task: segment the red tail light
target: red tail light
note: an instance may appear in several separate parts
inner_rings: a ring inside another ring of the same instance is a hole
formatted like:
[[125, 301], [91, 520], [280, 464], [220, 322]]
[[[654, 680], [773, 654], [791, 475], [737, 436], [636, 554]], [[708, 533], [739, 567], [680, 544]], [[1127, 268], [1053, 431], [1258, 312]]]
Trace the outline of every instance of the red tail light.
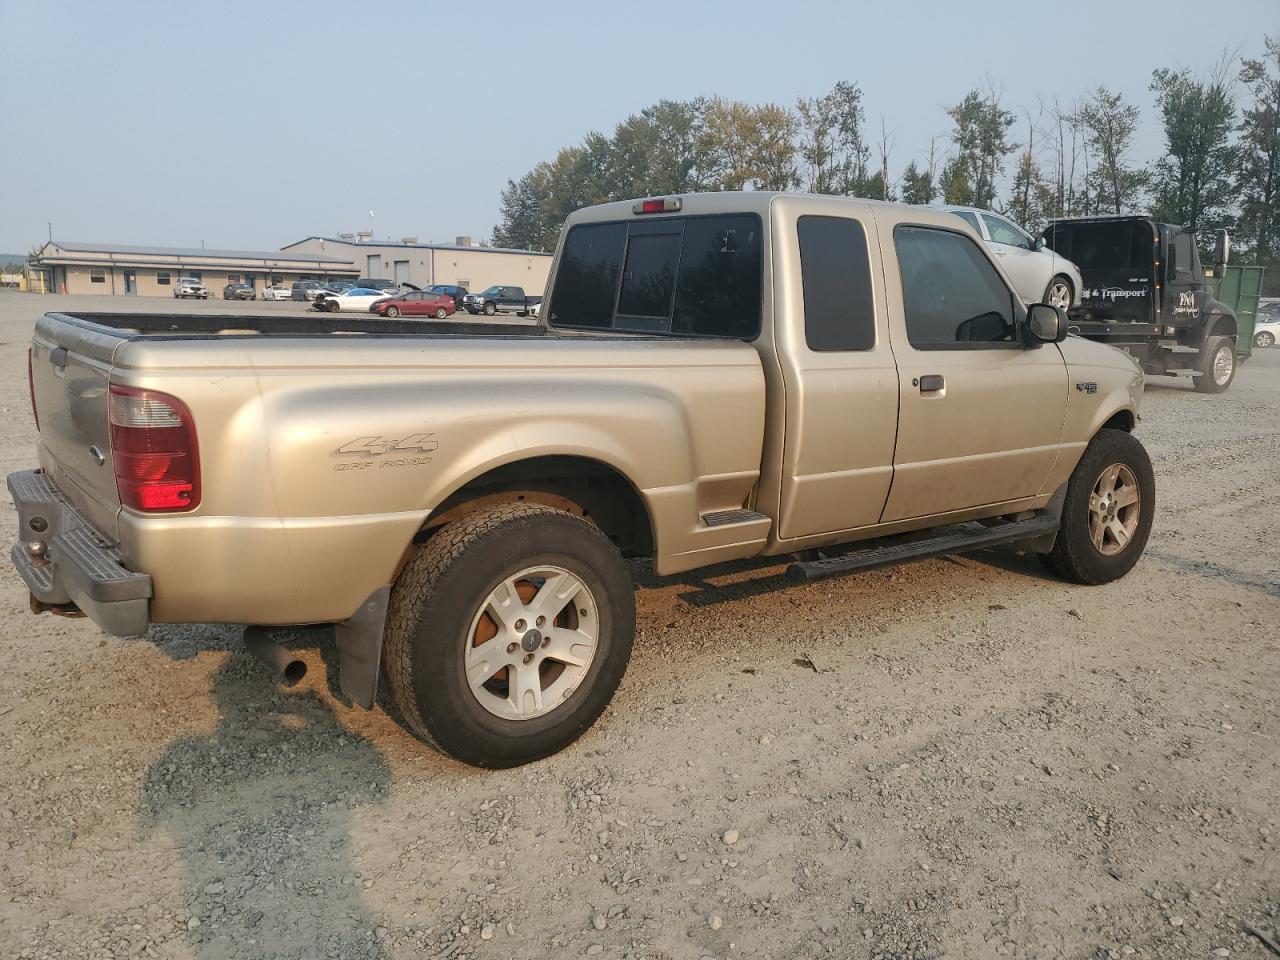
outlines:
[[37, 430], [40, 428], [38, 410], [35, 397], [34, 388], [33, 363], [33, 352], [31, 346], [28, 349], [28, 381], [30, 398], [33, 416]]
[[124, 506], [147, 512], [184, 511], [196, 507], [200, 501], [200, 479], [197, 441], [194, 422], [187, 406], [175, 397], [159, 392], [112, 384], [110, 388], [109, 411], [113, 455], [118, 493]]

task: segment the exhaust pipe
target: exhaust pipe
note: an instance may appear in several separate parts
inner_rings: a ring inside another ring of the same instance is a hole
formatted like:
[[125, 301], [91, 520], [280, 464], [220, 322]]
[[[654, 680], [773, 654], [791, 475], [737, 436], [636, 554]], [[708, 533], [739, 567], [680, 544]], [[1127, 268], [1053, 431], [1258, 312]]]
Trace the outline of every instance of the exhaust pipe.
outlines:
[[307, 668], [305, 662], [293, 653], [271, 639], [268, 634], [268, 629], [260, 626], [248, 626], [244, 632], [244, 641], [246, 648], [266, 666], [281, 677], [286, 688], [294, 686], [306, 676]]

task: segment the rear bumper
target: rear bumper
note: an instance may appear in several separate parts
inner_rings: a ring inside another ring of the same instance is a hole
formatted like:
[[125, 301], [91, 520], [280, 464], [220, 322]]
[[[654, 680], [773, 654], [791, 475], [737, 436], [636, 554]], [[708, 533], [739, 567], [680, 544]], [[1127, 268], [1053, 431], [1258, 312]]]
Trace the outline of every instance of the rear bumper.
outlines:
[[[147, 631], [152, 584], [150, 576], [125, 569], [118, 551], [70, 504], [43, 471], [31, 470], [9, 474], [7, 484], [19, 516], [18, 541], [11, 550], [10, 559], [37, 602], [53, 607], [73, 604], [107, 632], [120, 636], [139, 635]], [[44, 544], [43, 554], [32, 552], [31, 544]]]

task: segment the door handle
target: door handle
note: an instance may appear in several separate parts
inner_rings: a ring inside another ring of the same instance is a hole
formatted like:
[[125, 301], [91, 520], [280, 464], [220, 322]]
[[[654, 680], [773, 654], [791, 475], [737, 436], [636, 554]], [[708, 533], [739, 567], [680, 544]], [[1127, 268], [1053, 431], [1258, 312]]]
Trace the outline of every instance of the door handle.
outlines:
[[919, 388], [921, 393], [930, 393], [942, 391], [945, 387], [945, 381], [943, 375], [924, 375], [919, 378], [918, 382]]

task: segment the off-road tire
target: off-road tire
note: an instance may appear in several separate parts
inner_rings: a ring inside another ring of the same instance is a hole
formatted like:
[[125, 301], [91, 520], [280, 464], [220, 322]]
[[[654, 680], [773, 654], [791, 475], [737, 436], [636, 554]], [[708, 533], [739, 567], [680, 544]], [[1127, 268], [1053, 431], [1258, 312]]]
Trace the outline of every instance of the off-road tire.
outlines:
[[[1070, 478], [1062, 511], [1061, 526], [1052, 551], [1039, 556], [1046, 566], [1063, 579], [1086, 585], [1098, 585], [1116, 580], [1128, 573], [1140, 558], [1150, 534], [1155, 506], [1155, 480], [1149, 456], [1140, 441], [1124, 430], [1103, 428], [1091, 440]], [[1118, 463], [1127, 466], [1135, 476], [1140, 497], [1138, 523], [1134, 535], [1121, 552], [1113, 556], [1106, 556], [1095, 547], [1089, 535], [1090, 496], [1104, 469]]]
[[[391, 591], [385, 636], [384, 663], [390, 691], [400, 717], [411, 733], [447, 755], [478, 767], [507, 768], [534, 761], [559, 751], [585, 732], [606, 708], [623, 677], [632, 649], [635, 622], [633, 586], [618, 550], [599, 529], [575, 515], [543, 505], [524, 502], [503, 504], [479, 510], [440, 529], [402, 570]], [[504, 578], [541, 561], [571, 570], [592, 592], [598, 611], [598, 646], [586, 676], [566, 701], [546, 714], [528, 720], [507, 720], [487, 712], [467, 685], [463, 660], [473, 619], [491, 590]]]
[[[1219, 394], [1225, 392], [1233, 382], [1238, 366], [1234, 351], [1234, 339], [1227, 336], [1210, 336], [1206, 341], [1200, 376], [1195, 377], [1194, 387], [1196, 391], [1209, 394]], [[1214, 375], [1216, 357], [1225, 346], [1231, 350], [1231, 368], [1230, 375], [1224, 383], [1218, 383]]]

